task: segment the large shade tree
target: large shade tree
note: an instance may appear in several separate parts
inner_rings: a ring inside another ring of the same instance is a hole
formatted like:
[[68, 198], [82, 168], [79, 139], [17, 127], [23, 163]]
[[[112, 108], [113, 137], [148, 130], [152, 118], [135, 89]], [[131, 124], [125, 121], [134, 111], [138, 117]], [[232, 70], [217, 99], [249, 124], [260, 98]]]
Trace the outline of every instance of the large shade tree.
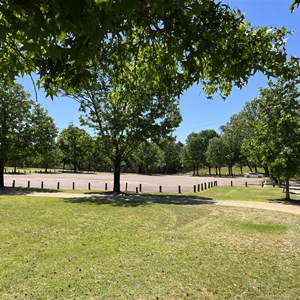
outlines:
[[[79, 102], [83, 115], [81, 120], [83, 124], [89, 126], [95, 130], [98, 135], [102, 145], [101, 149], [111, 161], [113, 165], [114, 177], [114, 181], [113, 192], [120, 192], [120, 185], [121, 165], [138, 146], [143, 142], [150, 140], [156, 141], [172, 132], [179, 124], [181, 120], [178, 107], [178, 99], [174, 94], [174, 89], [170, 89], [162, 84], [154, 69], [149, 60], [148, 51], [138, 54], [138, 58], [131, 56], [121, 71], [117, 72], [115, 68], [111, 66], [105, 73], [96, 65], [92, 65], [90, 69], [94, 76], [93, 79], [81, 85], [81, 89], [69, 94]], [[145, 62], [136, 68], [140, 61]]]
[[260, 161], [262, 165], [267, 165], [272, 176], [285, 181], [286, 189], [286, 199], [290, 199], [289, 188], [289, 179], [299, 171], [300, 159], [300, 122], [299, 107], [300, 94], [295, 80], [290, 81], [278, 80], [276, 83], [269, 82], [269, 87], [261, 90], [260, 95], [258, 99], [259, 103], [258, 109], [259, 113], [259, 118], [253, 124], [253, 134], [252, 139], [248, 140], [244, 147], [253, 160]]
[[139, 52], [149, 48], [149, 61], [162, 71], [157, 73], [163, 85], [173, 87], [173, 81], [177, 83], [179, 93], [194, 83], [202, 82], [206, 93], [210, 96], [219, 89], [225, 97], [231, 90], [233, 85], [240, 87], [246, 84], [250, 76], [259, 71], [272, 75], [277, 72], [282, 72], [282, 66], [285, 61], [284, 39], [287, 33], [285, 29], [275, 29], [264, 27], [255, 27], [245, 21], [242, 13], [221, 2], [193, 0], [160, 1], [152, 0], [137, 1], [127, 0], [77, 0], [75, 5], [74, 1], [45, 0], [10, 1], [2, 0], [0, 7], [0, 74], [11, 81], [18, 74], [35, 72], [39, 74], [41, 81], [50, 95], [55, 94], [51, 86], [67, 81], [71, 89], [91, 76], [89, 69], [90, 62], [94, 60], [101, 61], [104, 70], [113, 61], [119, 63], [114, 66], [116, 72], [128, 61], [127, 52], [137, 56]]

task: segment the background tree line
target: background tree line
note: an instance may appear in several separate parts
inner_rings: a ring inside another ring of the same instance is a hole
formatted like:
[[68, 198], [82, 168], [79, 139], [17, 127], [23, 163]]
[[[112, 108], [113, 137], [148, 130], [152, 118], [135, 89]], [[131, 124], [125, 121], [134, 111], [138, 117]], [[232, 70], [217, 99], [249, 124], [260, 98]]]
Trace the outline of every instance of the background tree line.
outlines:
[[[192, 171], [194, 175], [200, 175], [199, 170], [207, 167], [209, 175], [222, 175], [222, 167], [228, 167], [227, 175], [233, 175], [233, 166], [239, 166], [241, 175], [245, 166], [251, 171], [257, 171], [258, 167], [264, 169], [265, 176], [270, 176], [274, 182], [280, 184], [284, 181], [288, 191], [288, 182], [294, 176], [299, 175], [300, 157], [300, 116], [299, 95], [297, 81], [280, 79], [276, 82], [270, 82], [268, 87], [260, 90], [260, 96], [246, 103], [241, 112], [232, 116], [227, 124], [220, 127], [220, 134], [213, 130], [204, 130], [197, 133], [193, 132], [188, 135], [185, 145], [177, 141], [168, 131], [162, 135], [156, 130], [152, 131], [152, 135], [140, 137], [131, 140], [138, 142], [120, 162], [120, 172], [134, 172], [144, 174], [173, 174]], [[0, 151], [1, 181], [3, 185], [4, 167], [8, 165], [15, 167], [35, 167], [44, 168], [46, 173], [49, 167], [66, 170], [81, 171], [113, 171], [114, 161], [107, 151], [108, 143], [103, 134], [93, 136], [84, 129], [71, 124], [59, 133], [54, 121], [40, 105], [30, 100], [21, 85], [16, 84], [9, 88], [2, 84], [0, 90], [1, 109], [0, 120]], [[118, 118], [109, 121], [107, 117], [103, 117], [109, 129], [120, 128]], [[111, 145], [121, 146], [114, 139]], [[125, 129], [139, 128], [138, 124]], [[151, 139], [155, 133], [159, 134], [157, 138]], [[109, 108], [106, 114], [111, 116]]]

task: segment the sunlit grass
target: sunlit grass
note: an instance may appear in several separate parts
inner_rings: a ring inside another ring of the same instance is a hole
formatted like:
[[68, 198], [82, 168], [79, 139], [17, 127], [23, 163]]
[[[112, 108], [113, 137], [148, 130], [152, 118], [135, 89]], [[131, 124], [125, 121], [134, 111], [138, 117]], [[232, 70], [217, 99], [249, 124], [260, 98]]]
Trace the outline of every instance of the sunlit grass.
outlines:
[[[157, 192], [149, 193], [126, 193], [122, 195], [160, 196], [161, 197], [188, 198], [208, 200], [228, 200], [251, 201], [266, 202], [282, 200], [285, 197], [282, 188], [269, 186], [264, 187], [244, 186], [218, 186], [206, 190], [194, 193], [193, 192], [181, 193], [182, 194], [165, 192], [161, 193]], [[111, 191], [95, 190], [90, 190], [54, 189], [24, 188], [17, 188], [15, 189], [9, 188], [0, 191], [0, 194], [29, 194], [34, 192], [39, 193], [58, 193], [56, 194], [65, 193], [71, 194], [94, 195], [100, 194], [103, 195], [115, 195]], [[291, 193], [291, 197], [295, 200], [300, 200], [299, 195]]]
[[281, 213], [239, 208], [232, 208], [208, 205], [178, 205], [123, 201], [95, 201], [73, 198], [67, 199], [24, 196], [4, 195], [0, 197], [0, 299], [209, 299], [297, 299], [300, 294], [299, 282], [300, 278], [300, 217]]

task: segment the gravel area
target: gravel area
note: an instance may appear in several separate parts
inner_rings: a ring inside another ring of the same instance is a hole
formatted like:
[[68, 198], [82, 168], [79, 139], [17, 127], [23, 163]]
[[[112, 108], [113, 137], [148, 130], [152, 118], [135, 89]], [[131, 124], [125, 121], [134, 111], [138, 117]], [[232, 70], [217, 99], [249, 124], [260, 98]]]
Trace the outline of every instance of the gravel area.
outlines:
[[[157, 175], [122, 174], [121, 177], [121, 190], [125, 191], [127, 185], [127, 191], [134, 191], [141, 186], [143, 192], [158, 192], [160, 185], [163, 192], [178, 192], [178, 186], [180, 186], [182, 192], [186, 192], [193, 191], [195, 184], [196, 186], [207, 183], [207, 185], [215, 182], [219, 185], [233, 185], [242, 186], [247, 182], [248, 185], [252, 185], [261, 186], [264, 179], [260, 178], [228, 177], [208, 177], [181, 175]], [[5, 174], [5, 186], [12, 186], [14, 181], [16, 187], [27, 187], [29, 182], [31, 188], [32, 187], [40, 188], [43, 183], [43, 188], [55, 189], [59, 186], [60, 189], [72, 189], [74, 184], [75, 189], [87, 190], [89, 188], [96, 190], [104, 190], [107, 185], [107, 190], [112, 190], [113, 184], [113, 173], [82, 174], [66, 173], [55, 173], [51, 174], [39, 173], [33, 173], [31, 174], [22, 174], [18, 175], [10, 174]]]

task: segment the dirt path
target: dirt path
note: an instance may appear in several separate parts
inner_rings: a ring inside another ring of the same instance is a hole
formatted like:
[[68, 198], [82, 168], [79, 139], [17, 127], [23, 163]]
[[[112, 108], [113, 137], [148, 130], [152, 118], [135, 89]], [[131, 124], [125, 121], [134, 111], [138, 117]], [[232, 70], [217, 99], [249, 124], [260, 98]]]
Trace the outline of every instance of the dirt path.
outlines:
[[118, 195], [92, 194], [85, 194], [59, 193], [43, 193], [35, 192], [28, 194], [28, 196], [49, 197], [65, 198], [69, 199], [73, 199], [84, 198], [88, 201], [94, 201], [101, 202], [101, 199], [106, 200], [113, 201], [115, 200], [132, 201], [152, 202], [164, 204], [176, 204], [199, 205], [203, 204], [212, 205], [225, 206], [236, 207], [249, 208], [269, 210], [282, 212], [300, 215], [300, 206], [295, 204], [289, 203], [280, 203], [258, 202], [249, 201], [227, 200], [204, 200], [192, 198], [182, 197], [164, 197], [152, 196], [130, 195]]

